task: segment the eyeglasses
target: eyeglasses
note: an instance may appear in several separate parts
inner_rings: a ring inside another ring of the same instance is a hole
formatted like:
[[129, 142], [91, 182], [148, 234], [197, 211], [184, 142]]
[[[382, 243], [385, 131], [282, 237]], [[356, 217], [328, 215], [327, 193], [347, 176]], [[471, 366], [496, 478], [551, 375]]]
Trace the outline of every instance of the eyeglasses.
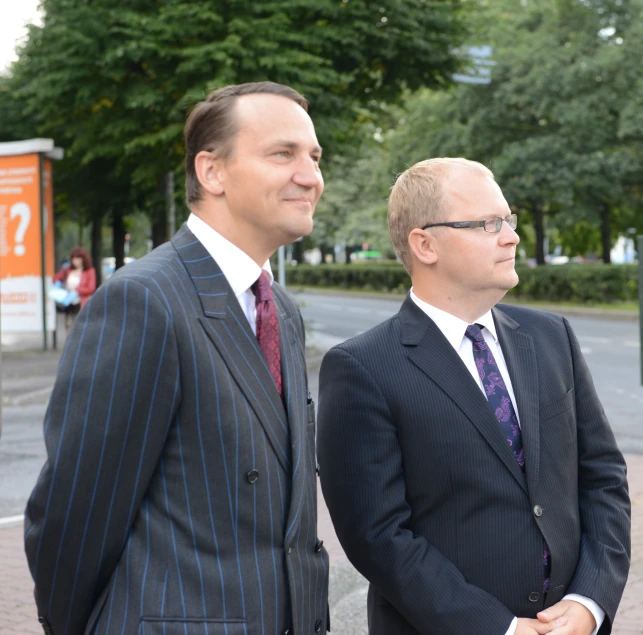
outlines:
[[422, 227], [423, 230], [432, 227], [443, 226], [457, 228], [457, 229], [483, 227], [486, 232], [491, 233], [497, 233], [501, 231], [502, 227], [502, 222], [505, 221], [513, 231], [517, 226], [517, 214], [511, 214], [506, 217], [490, 217], [480, 221], [471, 221], [445, 222], [428, 224]]

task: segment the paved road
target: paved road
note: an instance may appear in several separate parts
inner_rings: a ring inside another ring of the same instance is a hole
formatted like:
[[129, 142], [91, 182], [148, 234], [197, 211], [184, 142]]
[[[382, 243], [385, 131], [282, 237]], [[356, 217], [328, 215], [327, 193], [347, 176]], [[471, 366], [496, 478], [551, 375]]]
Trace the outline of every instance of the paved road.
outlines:
[[[4, 355], [2, 374], [4, 397], [2, 438], [0, 442], [0, 587], [10, 590], [0, 597], [0, 634], [42, 632], [35, 619], [29, 576], [22, 552], [21, 527], [4, 527], [1, 519], [22, 514], [26, 501], [44, 461], [42, 426], [48, 394], [55, 372], [59, 353], [38, 354], [26, 352], [13, 352]], [[571, 321], [580, 341], [620, 444], [626, 452], [643, 454], [643, 391], [638, 380], [638, 323], [571, 317]], [[309, 342], [322, 351], [369, 328], [396, 313], [401, 299], [360, 298], [301, 293], [296, 295], [307, 323]], [[347, 560], [338, 543], [320, 494], [319, 534], [329, 549], [331, 560], [330, 606], [333, 632], [342, 635], [365, 635], [367, 631], [365, 610], [367, 585]], [[639, 635], [643, 633], [643, 461], [640, 456], [629, 456], [635, 529], [633, 567], [614, 635]], [[317, 393], [320, 356], [309, 358], [311, 392]], [[10, 343], [3, 340], [3, 350], [24, 348], [19, 338]]]
[[[568, 316], [592, 373], [597, 390], [623, 452], [643, 454], [643, 388], [640, 381], [639, 342], [639, 322], [586, 317]], [[310, 343], [324, 349], [366, 330], [397, 313], [402, 300], [372, 297], [352, 297], [307, 293], [297, 293], [296, 297], [305, 319]]]

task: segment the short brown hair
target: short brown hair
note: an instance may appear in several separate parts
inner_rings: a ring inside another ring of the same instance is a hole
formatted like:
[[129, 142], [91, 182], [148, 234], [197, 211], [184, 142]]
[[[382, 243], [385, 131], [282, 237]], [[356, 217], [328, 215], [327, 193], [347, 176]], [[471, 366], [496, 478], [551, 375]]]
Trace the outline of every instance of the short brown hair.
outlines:
[[69, 259], [71, 265], [73, 258], [81, 258], [83, 262], [83, 270], [91, 269], [93, 265], [91, 258], [86, 250], [81, 246], [76, 246], [71, 249]]
[[446, 186], [454, 175], [456, 168], [466, 169], [493, 178], [493, 173], [482, 164], [462, 158], [433, 158], [416, 163], [399, 176], [391, 189], [388, 204], [388, 220], [390, 237], [397, 255], [409, 273], [411, 273], [411, 259], [408, 241], [408, 236], [412, 230], [430, 223], [444, 222], [444, 199]]
[[291, 99], [308, 112], [308, 102], [300, 93], [285, 85], [267, 81], [224, 86], [210, 93], [204, 101], [198, 103], [188, 116], [184, 130], [186, 153], [186, 201], [188, 205], [198, 202], [202, 197], [201, 187], [195, 172], [195, 158], [200, 151], [212, 152], [225, 159], [231, 155], [234, 139], [238, 131], [238, 124], [233, 114], [237, 98], [241, 96], [260, 93], [282, 96]]

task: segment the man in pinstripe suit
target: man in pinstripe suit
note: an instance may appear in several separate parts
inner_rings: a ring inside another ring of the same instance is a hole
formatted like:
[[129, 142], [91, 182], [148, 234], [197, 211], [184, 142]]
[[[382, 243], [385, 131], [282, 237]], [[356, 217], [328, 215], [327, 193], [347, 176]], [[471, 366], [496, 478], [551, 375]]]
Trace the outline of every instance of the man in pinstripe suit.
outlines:
[[288, 87], [266, 82], [221, 88], [195, 107], [186, 124], [186, 187], [190, 218], [171, 241], [120, 271], [96, 292], [77, 320], [62, 357], [44, 425], [48, 459], [25, 511], [26, 550], [33, 578], [39, 615], [46, 633], [58, 634], [307, 635], [327, 630], [328, 557], [316, 534], [316, 477], [314, 409], [306, 385], [303, 321], [294, 303], [272, 279], [268, 258], [278, 247], [312, 231], [314, 209], [324, 187], [319, 167], [321, 152], [304, 98]]
[[326, 356], [321, 367], [318, 449], [324, 495], [340, 540], [349, 558], [370, 582], [368, 606], [369, 634], [482, 635], [585, 635], [610, 633], [629, 569], [630, 541], [630, 509], [625, 466], [572, 330], [564, 317], [497, 302], [519, 281], [514, 268], [517, 222], [490, 171], [480, 164], [460, 159], [435, 159], [418, 163], [399, 176], [389, 199], [389, 225], [395, 250], [411, 275], [413, 286], [397, 315], [368, 332], [333, 349]]

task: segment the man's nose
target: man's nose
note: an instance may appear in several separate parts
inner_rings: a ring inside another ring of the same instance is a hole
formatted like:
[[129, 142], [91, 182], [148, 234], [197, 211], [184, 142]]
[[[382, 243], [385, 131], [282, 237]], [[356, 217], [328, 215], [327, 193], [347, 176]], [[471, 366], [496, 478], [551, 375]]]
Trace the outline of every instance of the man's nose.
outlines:
[[297, 167], [292, 180], [298, 185], [309, 188], [317, 187], [323, 180], [318, 164], [312, 158], [308, 157], [298, 162]]
[[516, 231], [510, 227], [506, 221], [503, 221], [499, 237], [500, 242], [503, 244], [519, 244], [520, 238]]

